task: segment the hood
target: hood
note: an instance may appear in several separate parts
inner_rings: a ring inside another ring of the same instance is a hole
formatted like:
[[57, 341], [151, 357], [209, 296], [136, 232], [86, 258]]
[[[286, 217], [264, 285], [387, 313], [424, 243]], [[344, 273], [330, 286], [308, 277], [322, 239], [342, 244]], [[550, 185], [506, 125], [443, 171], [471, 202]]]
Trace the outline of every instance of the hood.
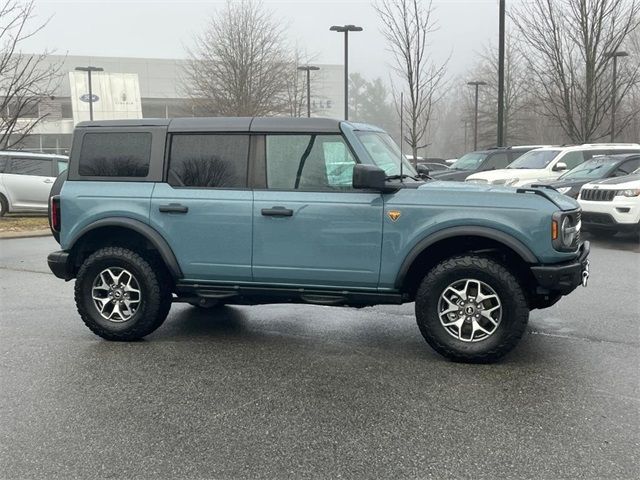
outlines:
[[589, 182], [589, 179], [585, 179], [575, 178], [576, 179], [558, 180], [550, 181], [544, 183], [554, 188], [571, 187], [579, 187]]
[[[580, 207], [576, 201], [551, 189], [519, 189], [495, 185], [471, 183], [467, 182], [457, 182], [433, 180], [425, 183], [418, 188], [419, 191], [424, 191], [428, 192], [436, 190], [461, 195], [467, 193], [500, 194], [500, 198], [503, 199], [502, 195], [507, 194], [525, 198], [528, 195], [536, 195], [531, 190], [542, 190], [545, 194], [536, 196], [549, 202], [562, 210], [572, 210]], [[508, 201], [501, 201], [501, 204], [508, 205]], [[474, 197], [474, 201], [478, 201], [478, 197]], [[514, 200], [514, 208], [517, 203]]]
[[[520, 181], [524, 180], [548, 178], [552, 176], [552, 172], [546, 169], [500, 169], [498, 170], [493, 170], [474, 174], [467, 177], [467, 181], [476, 180], [483, 180], [491, 183], [500, 180], [507, 180], [516, 178]], [[557, 178], [562, 172], [558, 172], [558, 175], [552, 178]]]
[[623, 188], [629, 182], [629, 188], [638, 188], [640, 181], [640, 174], [635, 174], [633, 175], [626, 175], [626, 176], [610, 178], [606, 179], [596, 180], [589, 182], [590, 185], [615, 185], [618, 187], [622, 186]]
[[474, 171], [464, 170], [450, 170], [434, 171], [429, 174], [433, 179], [442, 180], [455, 181], [457, 180], [462, 181], [468, 177]]

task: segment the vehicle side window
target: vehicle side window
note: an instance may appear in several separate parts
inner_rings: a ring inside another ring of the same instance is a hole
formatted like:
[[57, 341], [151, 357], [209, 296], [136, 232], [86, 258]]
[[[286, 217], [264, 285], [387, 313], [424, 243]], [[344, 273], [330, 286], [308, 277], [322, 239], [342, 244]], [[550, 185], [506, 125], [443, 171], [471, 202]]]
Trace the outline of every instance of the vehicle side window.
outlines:
[[169, 164], [168, 183], [173, 186], [182, 187], [223, 188], [247, 188], [247, 179], [249, 135], [201, 134], [177, 134], [172, 136]]
[[148, 175], [150, 159], [152, 134], [146, 132], [107, 132], [103, 133], [88, 133], [83, 136], [79, 162], [79, 176], [126, 177], [144, 177]]
[[634, 159], [623, 162], [614, 172], [612, 176], [616, 177], [628, 175], [640, 167], [640, 158], [638, 159]]
[[510, 163], [508, 157], [507, 153], [497, 153], [490, 156], [483, 166], [483, 170], [499, 169], [503, 169]]
[[353, 169], [356, 162], [347, 145], [340, 135], [317, 135], [266, 135], [267, 186], [274, 189], [301, 190], [346, 189], [352, 188]]
[[5, 173], [20, 175], [42, 176], [49, 177], [53, 176], [52, 167], [52, 162], [49, 160], [33, 158], [13, 158], [7, 162], [5, 169]]
[[567, 169], [570, 170], [575, 167], [581, 164], [585, 161], [585, 157], [581, 151], [572, 151], [574, 152], [569, 152], [560, 158], [559, 161], [564, 163], [567, 165]]
[[5, 173], [5, 171], [7, 163], [7, 157], [3, 156], [0, 156], [0, 173]]

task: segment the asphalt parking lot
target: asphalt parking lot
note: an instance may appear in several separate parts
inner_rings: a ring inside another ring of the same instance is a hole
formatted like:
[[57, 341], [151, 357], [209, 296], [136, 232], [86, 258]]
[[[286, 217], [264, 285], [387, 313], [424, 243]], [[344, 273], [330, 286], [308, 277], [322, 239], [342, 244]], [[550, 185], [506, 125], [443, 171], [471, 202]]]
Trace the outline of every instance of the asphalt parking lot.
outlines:
[[628, 237], [593, 243], [590, 287], [581, 288], [550, 309], [532, 312], [529, 330], [518, 348], [498, 365], [473, 366], [448, 362], [433, 352], [418, 333], [412, 305], [379, 307], [360, 310], [311, 306], [225, 307], [205, 314], [189, 306], [174, 305], [166, 324], [142, 343], [110, 343], [95, 337], [81, 322], [73, 305], [72, 284], [55, 279], [46, 268], [46, 254], [58, 246], [49, 238], [0, 240], [0, 477], [5, 478], [569, 478], [639, 478], [640, 437], [640, 248], [636, 239]]

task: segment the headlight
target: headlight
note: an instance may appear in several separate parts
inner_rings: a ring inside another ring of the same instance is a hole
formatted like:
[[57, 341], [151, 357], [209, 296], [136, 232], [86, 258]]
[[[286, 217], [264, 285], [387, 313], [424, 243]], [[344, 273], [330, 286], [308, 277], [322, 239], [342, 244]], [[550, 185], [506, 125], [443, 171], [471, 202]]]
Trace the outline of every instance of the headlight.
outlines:
[[635, 197], [640, 196], [640, 189], [629, 189], [625, 190], [621, 190], [617, 192], [616, 191], [616, 196]]
[[572, 187], [559, 187], [561, 188], [557, 188], [557, 191], [563, 194], [565, 194], [570, 191]]
[[553, 246], [556, 250], [563, 251], [573, 251], [578, 248], [581, 226], [580, 211], [574, 211], [572, 212], [557, 212], [553, 215], [551, 233]]

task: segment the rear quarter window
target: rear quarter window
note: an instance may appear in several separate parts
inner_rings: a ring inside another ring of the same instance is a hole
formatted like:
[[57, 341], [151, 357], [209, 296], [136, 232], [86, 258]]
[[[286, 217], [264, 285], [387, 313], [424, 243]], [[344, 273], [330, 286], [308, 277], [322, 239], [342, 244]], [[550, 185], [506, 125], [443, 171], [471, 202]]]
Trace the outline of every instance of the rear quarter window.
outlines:
[[131, 177], [136, 178], [148, 176], [151, 153], [152, 134], [147, 132], [106, 132], [104, 133], [86, 133], [83, 137], [79, 159], [78, 172], [80, 176], [105, 177]]

